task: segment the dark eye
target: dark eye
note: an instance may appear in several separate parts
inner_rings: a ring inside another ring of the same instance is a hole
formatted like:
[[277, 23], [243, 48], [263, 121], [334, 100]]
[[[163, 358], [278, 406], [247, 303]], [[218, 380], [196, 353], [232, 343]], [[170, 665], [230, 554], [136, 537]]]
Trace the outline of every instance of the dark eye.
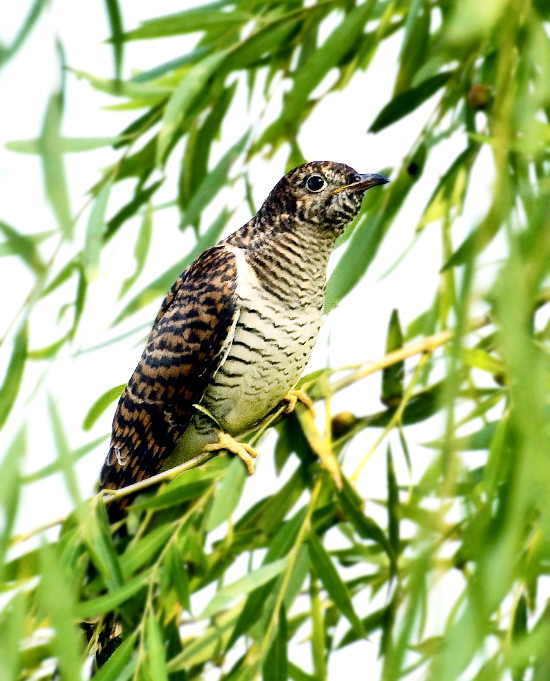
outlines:
[[320, 175], [314, 174], [307, 178], [306, 185], [307, 189], [312, 192], [319, 192], [324, 188], [326, 184], [326, 180]]

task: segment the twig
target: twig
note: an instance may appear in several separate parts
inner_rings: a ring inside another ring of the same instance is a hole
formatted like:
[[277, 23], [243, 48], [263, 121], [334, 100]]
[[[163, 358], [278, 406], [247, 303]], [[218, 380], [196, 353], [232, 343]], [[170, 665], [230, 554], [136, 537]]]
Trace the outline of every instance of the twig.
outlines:
[[[361, 365], [354, 371], [341, 379], [331, 384], [330, 388], [332, 393], [336, 392], [361, 379], [378, 371], [386, 368], [417, 354], [428, 353], [432, 352], [437, 348], [449, 342], [454, 336], [456, 331], [452, 329], [448, 329], [439, 333], [426, 337], [402, 347], [385, 355], [377, 360], [373, 360], [366, 362]], [[483, 315], [469, 321], [466, 326], [466, 332], [472, 332], [490, 324], [492, 320], [488, 315]]]

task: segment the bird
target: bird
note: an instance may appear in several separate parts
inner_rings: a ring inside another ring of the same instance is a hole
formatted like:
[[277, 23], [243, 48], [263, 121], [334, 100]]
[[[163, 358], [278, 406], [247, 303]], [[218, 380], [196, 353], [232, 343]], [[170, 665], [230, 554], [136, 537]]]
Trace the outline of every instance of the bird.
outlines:
[[162, 302], [141, 358], [121, 396], [114, 417], [109, 451], [100, 474], [99, 489], [116, 490], [140, 481], [206, 452], [228, 451], [241, 457], [249, 473], [253, 473], [256, 451], [240, 439], [282, 403], [290, 412], [298, 399], [311, 407], [307, 396], [294, 388], [310, 357], [322, 320], [328, 260], [340, 235], [359, 212], [366, 190], [389, 182], [382, 174], [360, 174], [346, 164], [317, 160], [300, 165], [281, 177], [256, 214], [235, 232], [198, 256], [179, 276]]

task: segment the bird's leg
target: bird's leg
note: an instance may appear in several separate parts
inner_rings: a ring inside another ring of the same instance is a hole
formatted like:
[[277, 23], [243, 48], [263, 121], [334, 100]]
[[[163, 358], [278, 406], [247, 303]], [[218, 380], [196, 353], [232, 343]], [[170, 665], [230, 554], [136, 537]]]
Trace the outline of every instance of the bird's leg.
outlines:
[[289, 414], [293, 412], [295, 408], [298, 401], [305, 405], [310, 411], [315, 418], [315, 412], [312, 401], [306, 393], [305, 391], [299, 389], [297, 390], [291, 390], [283, 397], [283, 401], [288, 403], [285, 409], [285, 413]]
[[257, 452], [251, 446], [246, 443], [239, 442], [232, 437], [229, 433], [222, 431], [217, 431], [218, 442], [205, 445], [203, 451], [208, 452], [226, 450], [238, 456], [246, 466], [248, 474], [252, 475], [254, 471], [253, 459], [257, 457]]

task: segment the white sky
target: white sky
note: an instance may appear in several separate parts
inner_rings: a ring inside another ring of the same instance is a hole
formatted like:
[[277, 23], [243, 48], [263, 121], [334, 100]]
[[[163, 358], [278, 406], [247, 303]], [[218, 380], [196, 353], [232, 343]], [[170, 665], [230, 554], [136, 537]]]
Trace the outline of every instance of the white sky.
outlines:
[[[38, 136], [47, 99], [55, 87], [58, 73], [52, 46], [53, 31], [59, 31], [70, 66], [105, 78], [112, 75], [111, 47], [101, 42], [109, 35], [102, 3], [78, 3], [67, 0], [54, 0], [52, 16], [44, 15], [20, 54], [0, 73], [0, 218], [27, 234], [54, 228], [56, 223], [45, 201], [39, 159], [32, 156], [14, 154], [3, 149], [6, 141]], [[134, 268], [131, 234], [115, 239], [102, 256], [99, 280], [90, 286], [87, 306], [75, 347], [67, 350], [32, 394], [44, 367], [36, 364], [26, 376], [22, 395], [2, 436], [2, 451], [23, 421], [29, 425], [29, 446], [23, 470], [32, 471], [56, 458], [44, 393], [52, 393], [67, 429], [70, 445], [74, 448], [109, 430], [114, 404], [90, 433], [82, 433], [81, 424], [89, 406], [104, 391], [128, 379], [141, 354], [140, 335], [109, 347], [106, 351], [72, 358], [73, 351], [97, 344], [111, 333], [108, 329], [118, 305], [113, 295]], [[358, 287], [325, 320], [309, 369], [360, 362], [383, 355], [387, 325], [392, 308], [398, 307], [403, 327], [428, 306], [438, 285], [438, 270], [441, 265], [440, 231], [435, 223], [427, 228], [412, 252], [390, 276], [380, 279], [412, 240], [416, 223], [435, 182], [461, 148], [452, 142], [433, 154], [423, 179], [393, 225], [373, 265]], [[386, 42], [366, 74], [358, 74], [344, 92], [331, 95], [316, 110], [300, 135], [301, 147], [307, 159], [345, 162], [362, 172], [377, 172], [387, 166], [397, 166], [410, 147], [434, 102], [428, 102], [420, 111], [377, 135], [367, 135], [365, 131], [391, 95], [400, 35]], [[101, 109], [115, 101], [92, 90], [86, 82], [67, 74], [67, 103], [62, 132], [69, 136], [114, 136], [137, 115]], [[185, 254], [191, 241], [177, 229], [177, 212], [169, 210], [154, 214], [154, 243], [144, 273], [131, 292], [130, 296]], [[48, 480], [28, 487], [19, 524], [23, 531], [66, 513], [70, 503], [61, 481]], [[109, 149], [65, 157], [73, 212], [83, 209], [87, 189], [99, 179], [99, 170], [115, 158]], [[28, 292], [33, 279], [12, 257], [0, 261], [1, 334]], [[187, 51], [185, 38], [129, 43], [125, 53], [125, 70], [145, 70]], [[333, 398], [332, 412], [351, 409], [360, 415], [380, 410], [380, 375], [365, 380]], [[377, 645], [367, 641], [334, 656], [332, 672], [346, 670], [348, 681], [363, 678], [367, 663], [375, 666]], [[248, 481], [241, 510], [276, 484], [270, 453], [273, 436], [269, 436], [259, 447], [261, 453], [255, 476]], [[54, 317], [59, 298], [33, 312], [31, 348], [43, 347], [62, 335]], [[182, 10], [182, 1], [166, 0], [161, 4], [135, 0], [123, 4], [125, 28], [130, 29], [147, 17]], [[385, 497], [385, 445], [373, 457], [357, 488], [366, 499]], [[253, 194], [258, 206], [281, 175], [285, 156], [280, 154], [268, 162], [257, 162]], [[82, 495], [90, 495], [106, 451], [106, 445], [87, 457], [78, 468]], [[20, 1], [3, 10], [0, 39], [7, 44], [32, 3]], [[357, 437], [346, 456], [344, 470], [351, 473], [380, 431], [370, 430]], [[474, 206], [470, 201], [464, 218], [455, 226], [457, 243], [461, 241], [474, 217], [482, 212], [486, 198], [480, 193]], [[238, 138], [242, 123], [236, 116], [224, 128], [219, 154]], [[127, 329], [152, 320], [161, 299], [128, 321]], [[430, 456], [428, 449], [412, 445], [413, 465], [422, 471]], [[246, 205], [242, 205], [227, 228], [228, 234], [250, 218]], [[435, 435], [418, 426], [411, 432], [411, 445], [432, 439]], [[486, 159], [482, 157], [479, 172], [481, 193], [491, 178]], [[394, 449], [399, 479], [405, 482], [408, 478], [397, 443]], [[108, 208], [111, 216], [127, 197], [121, 188]], [[87, 215], [86, 211], [77, 224], [77, 245], [83, 237]], [[384, 513], [367, 501], [367, 512], [384, 522]], [[161, 196], [168, 200], [174, 196], [173, 176]], [[0, 349], [0, 362], [5, 366], [10, 347]], [[178, 160], [175, 153], [167, 171], [170, 176]], [[222, 205], [215, 201], [209, 212], [215, 216]], [[318, 422], [323, 427], [323, 408], [318, 408]], [[228, 193], [220, 198], [231, 201]]]

